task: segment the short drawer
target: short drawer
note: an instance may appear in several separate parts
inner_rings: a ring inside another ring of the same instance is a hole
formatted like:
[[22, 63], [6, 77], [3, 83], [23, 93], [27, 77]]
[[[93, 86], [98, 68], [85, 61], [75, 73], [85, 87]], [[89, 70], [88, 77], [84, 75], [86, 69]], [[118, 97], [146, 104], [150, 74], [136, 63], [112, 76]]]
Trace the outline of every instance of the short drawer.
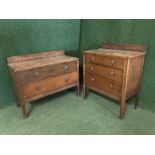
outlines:
[[85, 66], [85, 72], [89, 73], [93, 75], [98, 75], [112, 79], [118, 81], [122, 81], [123, 77], [123, 72], [122, 70], [110, 67], [103, 66], [101, 65], [97, 65], [89, 63], [86, 63]]
[[38, 80], [40, 80], [48, 77], [55, 76], [63, 74], [70, 72], [72, 72], [77, 70], [77, 61], [74, 61], [70, 62], [64, 63], [52, 65], [50, 66], [46, 66], [42, 67], [29, 70], [23, 71], [22, 71], [20, 75], [21, 79], [21, 84], [23, 84], [31, 82]]
[[95, 88], [99, 90], [104, 91], [108, 93], [118, 97], [121, 96], [122, 84], [121, 82], [118, 82], [111, 80], [110, 79], [99, 76], [93, 75], [86, 73], [85, 76], [85, 82], [87, 87], [87, 85], [94, 88]]
[[27, 84], [23, 85], [22, 88], [23, 97], [26, 98], [30, 97], [50, 91], [56, 89], [70, 85], [76, 83], [78, 80], [78, 73], [76, 72], [71, 72], [73, 73], [63, 74], [65, 75], [60, 75], [56, 77], [52, 77], [42, 80], [37, 81]]
[[98, 55], [89, 53], [85, 53], [85, 61], [88, 63], [98, 64], [112, 67], [122, 69], [124, 69], [124, 59], [117, 57], [111, 57], [103, 55]]

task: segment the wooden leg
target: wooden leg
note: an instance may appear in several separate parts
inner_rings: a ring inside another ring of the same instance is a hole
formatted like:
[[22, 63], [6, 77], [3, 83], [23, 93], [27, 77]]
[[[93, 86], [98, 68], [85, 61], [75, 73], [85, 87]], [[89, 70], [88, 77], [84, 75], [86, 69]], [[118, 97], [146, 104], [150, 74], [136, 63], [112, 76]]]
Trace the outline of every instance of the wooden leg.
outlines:
[[139, 105], [139, 94], [137, 94], [136, 97], [135, 106], [135, 108], [136, 110]]
[[125, 100], [123, 100], [121, 101], [120, 110], [120, 119], [124, 119], [125, 107]]
[[84, 100], [86, 96], [86, 88], [84, 83], [83, 85], [83, 96]]
[[[24, 119], [28, 117], [31, 111], [31, 107], [28, 106], [30, 106], [31, 105], [27, 103], [25, 104], [26, 103], [21, 103], [21, 107], [23, 116]], [[26, 107], [30, 107], [28, 108]], [[28, 109], [28, 110], [27, 111], [27, 109]]]
[[14, 96], [15, 102], [17, 107], [20, 107], [21, 103], [20, 105], [20, 100], [19, 99], [15, 94]]
[[80, 84], [78, 82], [77, 87], [76, 93], [78, 97], [80, 94]]
[[27, 114], [26, 107], [24, 103], [22, 103], [21, 106], [23, 117], [24, 119], [27, 118]]
[[83, 91], [83, 98], [86, 99], [87, 98], [89, 89], [88, 88], [84, 86]]
[[20, 107], [20, 102], [18, 101], [16, 101], [16, 106], [19, 107]]

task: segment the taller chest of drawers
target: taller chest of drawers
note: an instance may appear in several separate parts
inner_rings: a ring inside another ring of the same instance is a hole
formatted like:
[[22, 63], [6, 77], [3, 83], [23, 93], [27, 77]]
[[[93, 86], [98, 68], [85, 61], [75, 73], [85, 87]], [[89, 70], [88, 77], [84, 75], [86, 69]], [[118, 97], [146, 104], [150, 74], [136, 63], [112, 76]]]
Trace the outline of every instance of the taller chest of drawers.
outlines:
[[17, 56], [9, 57], [8, 60], [8, 65], [13, 85], [14, 89], [14, 93], [16, 97], [17, 101], [17, 106], [21, 105], [22, 109], [23, 116], [25, 117], [29, 116], [25, 105], [31, 101], [41, 98], [45, 96], [50, 95], [63, 90], [73, 87], [77, 87], [77, 94], [79, 94], [79, 62], [78, 58], [68, 56], [64, 55], [64, 51], [52, 51], [50, 52], [44, 52], [36, 54], [32, 54], [23, 56]]
[[103, 44], [103, 48], [99, 49], [86, 51], [84, 52], [83, 61], [84, 67], [83, 71], [84, 79], [84, 96], [85, 98], [89, 89], [100, 93], [119, 102], [120, 104], [120, 117], [122, 118], [124, 117], [125, 107], [125, 101], [129, 99], [130, 97], [137, 96], [137, 100], [135, 106], [136, 108], [138, 104], [138, 97], [140, 89], [140, 81], [143, 69], [144, 60], [145, 52], [145, 46], [139, 45], [125, 45], [107, 44]]

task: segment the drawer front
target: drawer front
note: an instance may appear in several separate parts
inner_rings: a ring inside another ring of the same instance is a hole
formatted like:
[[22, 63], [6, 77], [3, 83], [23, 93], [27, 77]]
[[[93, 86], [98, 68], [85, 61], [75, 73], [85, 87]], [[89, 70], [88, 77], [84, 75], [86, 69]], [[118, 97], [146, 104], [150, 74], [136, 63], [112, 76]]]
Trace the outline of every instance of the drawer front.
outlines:
[[90, 86], [102, 91], [102, 90], [115, 96], [120, 97], [121, 95], [122, 86], [121, 82], [118, 82], [111, 80], [110, 79], [99, 76], [97, 76], [86, 73], [85, 75], [85, 79], [86, 85]]
[[51, 76], [55, 76], [66, 73], [76, 71], [77, 69], [77, 61], [73, 61], [73, 62], [64, 63], [60, 64], [57, 64], [49, 66], [39, 68], [23, 71], [21, 74], [21, 83], [23, 84], [31, 82], [38, 80], [40, 80]]
[[116, 57], [112, 57], [100, 55], [90, 54], [86, 53], [85, 56], [85, 61], [89, 63], [98, 64], [112, 67], [122, 69], [124, 69], [124, 59]]
[[122, 81], [123, 75], [123, 74], [122, 70], [113, 68], [111, 67], [107, 67], [99, 65], [92, 64], [86, 63], [85, 66], [85, 70], [86, 72], [91, 74], [94, 75], [98, 75], [109, 78], [113, 80], [120, 81]]
[[78, 80], [78, 73], [76, 72], [71, 72], [73, 73], [63, 74], [65, 75], [60, 75], [56, 77], [52, 77], [42, 80], [36, 81], [32, 83], [26, 84], [22, 86], [23, 97], [26, 98], [30, 97], [50, 91], [56, 89], [70, 85], [76, 83]]

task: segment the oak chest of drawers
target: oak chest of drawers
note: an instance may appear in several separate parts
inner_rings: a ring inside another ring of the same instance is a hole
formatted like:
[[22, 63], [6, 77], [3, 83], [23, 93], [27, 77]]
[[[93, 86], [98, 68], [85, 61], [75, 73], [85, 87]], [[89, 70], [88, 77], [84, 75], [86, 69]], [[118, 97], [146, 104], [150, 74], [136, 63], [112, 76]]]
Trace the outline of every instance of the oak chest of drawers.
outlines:
[[144, 60], [145, 52], [145, 46], [141, 45], [132, 45], [112, 44], [103, 44], [100, 49], [85, 51], [83, 55], [83, 61], [84, 66], [83, 70], [84, 86], [84, 97], [86, 97], [88, 90], [93, 90], [102, 94], [119, 102], [120, 104], [120, 118], [124, 118], [125, 106], [125, 102], [131, 97], [136, 96], [136, 100], [135, 107], [136, 108], [138, 104], [138, 97], [140, 90], [140, 82], [143, 69]]
[[8, 65], [13, 85], [14, 91], [17, 101], [17, 106], [21, 105], [23, 116], [25, 117], [29, 116], [26, 108], [26, 104], [31, 101], [41, 98], [45, 96], [50, 95], [63, 90], [73, 87], [77, 87], [77, 94], [79, 94], [79, 62], [78, 58], [76, 58], [64, 55], [64, 51], [52, 51], [48, 52], [44, 52], [22, 56], [13, 56], [8, 58]]

